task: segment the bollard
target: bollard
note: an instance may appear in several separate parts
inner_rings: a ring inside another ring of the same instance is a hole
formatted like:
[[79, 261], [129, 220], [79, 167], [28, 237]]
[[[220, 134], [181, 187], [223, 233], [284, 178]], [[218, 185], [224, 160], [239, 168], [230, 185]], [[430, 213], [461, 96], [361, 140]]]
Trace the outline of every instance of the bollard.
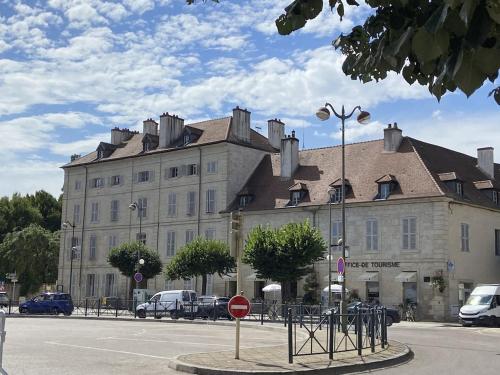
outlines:
[[117, 299], [115, 305], [115, 317], [118, 317], [118, 311], [119, 299]]
[[101, 299], [102, 298], [98, 298], [97, 305], [97, 317], [101, 316], [100, 315]]
[[371, 308], [371, 315], [370, 334], [370, 340], [371, 352], [374, 353], [375, 351], [375, 329], [376, 315], [376, 311], [374, 307], [372, 310]]
[[387, 312], [385, 306], [383, 309], [382, 317], [383, 315], [382, 333], [382, 337], [383, 347], [387, 346], [388, 345], [387, 332], [386, 318]]
[[6, 314], [4, 310], [0, 310], [0, 374], [6, 374], [3, 369], [2, 363], [3, 351], [3, 345], [5, 341], [6, 333], [5, 328]]
[[300, 306], [299, 314], [300, 318], [299, 317], [300, 328], [302, 328], [303, 324], [303, 303], [301, 303]]
[[334, 314], [332, 310], [330, 310], [329, 321], [329, 359], [332, 360], [333, 358], [333, 347], [335, 330], [334, 323]]
[[9, 299], [8, 313], [10, 316], [11, 313], [11, 309], [12, 301], [13, 300]]
[[[287, 304], [285, 304], [284, 308], [285, 307], [284, 311], [282, 310], [283, 311], [284, 323], [285, 328], [287, 325], [288, 311], [289, 309]], [[283, 305], [282, 308], [283, 309]]]
[[288, 361], [290, 364], [293, 363], [293, 340], [292, 321], [292, 317], [291, 308], [287, 310], [288, 328]]
[[[356, 320], [357, 332], [356, 330], [357, 346], [358, 355], [362, 356], [362, 328], [361, 323], [362, 325], [362, 321], [361, 308], [357, 310]], [[350, 333], [346, 332], [347, 336]]]
[[216, 300], [214, 300], [213, 305], [213, 321], [216, 321], [217, 319], [217, 313], [216, 308], [217, 310], [217, 305]]
[[155, 304], [154, 307], [154, 319], [158, 319], [157, 314], [157, 299], [155, 299], [154, 304]]
[[264, 316], [265, 304], [263, 301], [261, 304], [261, 313], [260, 315], [261, 325], [265, 324], [264, 323]]

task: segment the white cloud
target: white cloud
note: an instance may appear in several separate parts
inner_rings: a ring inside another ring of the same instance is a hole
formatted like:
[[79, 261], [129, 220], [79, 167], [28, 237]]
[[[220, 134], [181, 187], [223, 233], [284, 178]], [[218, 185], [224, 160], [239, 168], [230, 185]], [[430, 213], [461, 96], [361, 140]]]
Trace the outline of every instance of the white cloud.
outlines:
[[109, 141], [110, 135], [109, 133], [100, 133], [89, 136], [84, 139], [73, 142], [55, 143], [49, 146], [50, 151], [54, 154], [64, 156], [75, 154], [86, 154], [96, 149], [100, 142], [105, 141], [103, 142]]

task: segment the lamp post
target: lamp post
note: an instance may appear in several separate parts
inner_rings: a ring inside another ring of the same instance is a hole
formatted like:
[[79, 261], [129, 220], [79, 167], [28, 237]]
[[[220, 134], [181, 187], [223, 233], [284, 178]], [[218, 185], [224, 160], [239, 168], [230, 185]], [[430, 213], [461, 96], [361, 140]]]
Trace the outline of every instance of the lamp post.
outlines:
[[[139, 237], [141, 244], [142, 242], [142, 221], [143, 209], [142, 204], [138, 206], [137, 202], [134, 202], [129, 205], [129, 209], [134, 212], [137, 208], [138, 210], [139, 222]], [[138, 248], [137, 255], [137, 261], [138, 263], [137, 270], [139, 273], [140, 266], [144, 264], [144, 260], [140, 256], [140, 251]], [[136, 289], [139, 289], [139, 284], [137, 280], [135, 280], [136, 282]]]
[[328, 264], [328, 308], [332, 307], [331, 306], [331, 294], [332, 276], [331, 278], [332, 270], [332, 212], [331, 208], [332, 200], [332, 196], [335, 191], [335, 189], [330, 187], [328, 190], [329, 200], [329, 237]]
[[72, 280], [73, 266], [73, 262], [74, 254], [77, 249], [74, 242], [75, 237], [74, 234], [76, 225], [75, 224], [68, 221], [67, 221], [62, 224], [62, 228], [66, 229], [71, 226], [72, 230], [71, 248], [70, 257], [70, 269], [69, 290], [70, 295], [72, 292]]
[[[324, 106], [320, 108], [316, 111], [316, 115], [321, 121], [325, 121], [329, 119], [331, 114], [328, 108], [329, 107], [335, 116], [341, 120], [342, 148], [342, 162], [341, 166], [342, 170], [341, 183], [341, 205], [342, 227], [342, 256], [345, 261], [346, 255], [346, 231], [345, 208], [345, 120], [349, 119], [357, 109], [360, 113], [357, 118], [357, 121], [362, 124], [368, 122], [370, 118], [370, 114], [366, 111], [362, 111], [361, 107], [357, 106], [347, 115], [345, 111], [344, 105], [342, 105], [341, 114], [337, 113], [331, 104], [327, 102]], [[341, 312], [343, 317], [342, 322], [343, 329], [345, 332], [346, 326], [345, 315], [347, 310], [346, 301], [346, 273], [344, 268], [344, 274], [342, 282], [341, 297]], [[331, 292], [331, 285], [329, 285], [329, 299]], [[328, 265], [331, 267], [331, 258]], [[330, 211], [331, 209], [331, 201], [330, 203]], [[330, 273], [329, 279], [331, 279], [331, 275]], [[331, 216], [330, 218], [330, 224], [331, 222]]]

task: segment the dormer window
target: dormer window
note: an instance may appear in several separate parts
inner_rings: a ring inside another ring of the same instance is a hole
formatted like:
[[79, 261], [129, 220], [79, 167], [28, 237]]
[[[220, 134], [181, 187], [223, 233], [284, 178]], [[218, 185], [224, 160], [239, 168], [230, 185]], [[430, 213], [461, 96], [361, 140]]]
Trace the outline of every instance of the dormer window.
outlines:
[[296, 206], [300, 203], [302, 196], [301, 191], [293, 191], [292, 193], [291, 200], [291, 204], [292, 206]]
[[150, 151], [152, 149], [151, 144], [150, 142], [145, 142], [143, 145], [143, 151], [146, 152]]
[[[330, 203], [341, 203], [342, 201], [342, 178], [341, 180], [340, 178], [335, 181], [329, 185]], [[349, 180], [345, 179], [344, 186], [344, 191], [346, 200], [351, 190], [351, 184], [350, 186]]]
[[252, 195], [245, 194], [247, 195], [240, 195], [239, 200], [239, 207], [242, 208], [247, 206], [252, 200]]
[[397, 185], [397, 181], [395, 177], [389, 174], [382, 177], [375, 181], [378, 185], [378, 193], [375, 199], [385, 200], [388, 199], [391, 194], [394, 190]]
[[304, 199], [307, 194], [308, 189], [307, 188], [306, 184], [302, 183], [296, 183], [289, 188], [290, 194], [290, 201], [289, 205], [293, 206], [297, 206]]
[[438, 174], [440, 180], [443, 181], [447, 188], [461, 197], [464, 195], [463, 192], [463, 180], [459, 178], [457, 174], [454, 172], [445, 172], [447, 173], [442, 173]]
[[191, 140], [190, 134], [188, 133], [186, 133], [183, 138], [183, 142], [184, 146], [189, 144]]
[[97, 153], [97, 159], [102, 159], [104, 156], [104, 152], [102, 150], [98, 150]]
[[340, 187], [336, 187], [338, 188], [333, 188], [330, 195], [331, 199], [330, 198], [330, 203], [338, 203], [342, 202], [342, 188]]
[[493, 201], [494, 205], [498, 206], [499, 204], [499, 198], [500, 193], [499, 192], [496, 188], [497, 187], [492, 180], [485, 180], [481, 181], [474, 181], [473, 183], [476, 189], [480, 190], [480, 191]]

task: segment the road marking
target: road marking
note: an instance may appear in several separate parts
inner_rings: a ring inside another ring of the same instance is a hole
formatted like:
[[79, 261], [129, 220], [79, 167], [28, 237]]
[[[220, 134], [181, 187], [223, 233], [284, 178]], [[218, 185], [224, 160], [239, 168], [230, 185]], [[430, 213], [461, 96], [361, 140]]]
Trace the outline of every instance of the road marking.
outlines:
[[168, 357], [151, 355], [145, 354], [126, 351], [122, 351], [109, 349], [92, 347], [69, 344], [58, 343], [56, 342], [46, 341], [43, 343], [47, 344], [59, 346], [74, 347], [72, 348], [87, 349], [101, 351], [111, 352], [123, 354], [133, 355], [146, 357], [160, 359], [164, 359], [171, 360], [172, 358], [173, 357]]
[[116, 340], [133, 341], [154, 342], [164, 343], [179, 344], [198, 345], [211, 346], [215, 346], [234, 347], [234, 345], [220, 344], [203, 343], [197, 342], [177, 341], [165, 340], [140, 339], [131, 338], [109, 337], [104, 337], [102, 338], [97, 338], [97, 340]]

